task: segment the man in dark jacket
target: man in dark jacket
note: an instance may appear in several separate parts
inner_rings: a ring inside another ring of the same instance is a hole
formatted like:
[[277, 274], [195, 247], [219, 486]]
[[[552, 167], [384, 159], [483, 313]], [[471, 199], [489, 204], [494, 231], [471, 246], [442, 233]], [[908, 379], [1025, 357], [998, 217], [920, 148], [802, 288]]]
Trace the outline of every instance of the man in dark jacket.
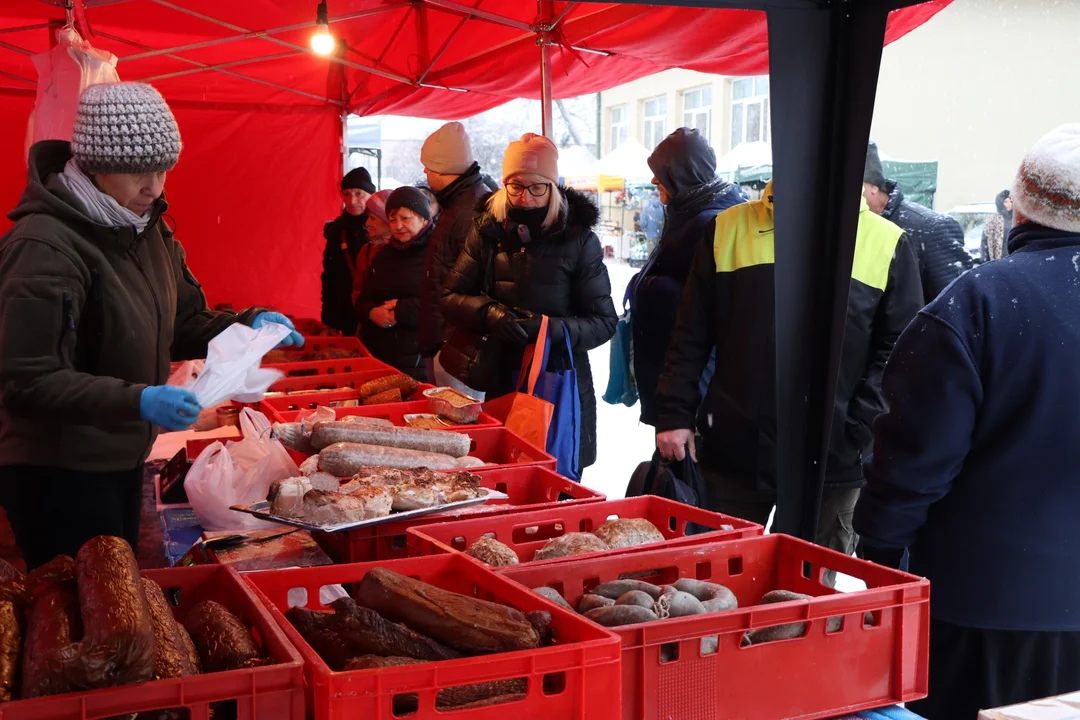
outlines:
[[324, 324], [349, 336], [355, 335], [357, 328], [357, 318], [351, 302], [357, 261], [361, 249], [369, 240], [365, 226], [367, 218], [365, 211], [367, 200], [377, 191], [366, 168], [356, 168], [346, 173], [341, 182], [341, 196], [343, 208], [340, 216], [324, 225], [323, 233], [326, 243], [323, 256], [321, 320]]
[[864, 195], [871, 210], [898, 225], [906, 234], [918, 258], [925, 302], [931, 302], [950, 283], [962, 273], [973, 268], [975, 262], [965, 249], [963, 230], [955, 219], [905, 199], [897, 183], [885, 178], [877, 144], [870, 141], [864, 172]]
[[[699, 456], [702, 472], [710, 487], [709, 505], [711, 509], [765, 524], [776, 501], [776, 380], [775, 365], [773, 193], [770, 182], [761, 200], [737, 205], [720, 214], [706, 229], [711, 242], [699, 243], [657, 391], [657, 447], [666, 458], [682, 459], [688, 445], [693, 456], [695, 417], [704, 445]], [[922, 304], [917, 261], [902, 230], [869, 211], [864, 200], [860, 213], [841, 366], [837, 384], [833, 427], [817, 537], [819, 544], [851, 555], [856, 543], [850, 519], [862, 482], [861, 461], [871, 442], [871, 422], [886, 408], [880, 391], [880, 378], [895, 341]], [[717, 366], [703, 404], [697, 384], [714, 347]]]
[[1011, 192], [1015, 224], [1009, 236], [1009, 257], [987, 263], [962, 277], [920, 313], [897, 342], [882, 384], [890, 409], [875, 422], [873, 454], [866, 460], [866, 486], [854, 519], [868, 558], [897, 567], [905, 548], [910, 552], [910, 570], [931, 580], [929, 699], [910, 705], [913, 711], [932, 720], [975, 717], [979, 710], [1080, 690], [1080, 598], [1076, 554], [1080, 544], [1078, 468], [1080, 464], [1080, 376], [1076, 369], [1080, 340], [1080, 123], [1061, 127], [1038, 142], [1023, 161]]
[[436, 357], [446, 338], [446, 326], [440, 305], [446, 275], [454, 266], [467, 238], [475, 216], [475, 207], [479, 199], [488, 194], [479, 165], [474, 160], [469, 137], [461, 123], [452, 122], [444, 125], [426, 140], [421, 151], [421, 159], [428, 182], [438, 201], [441, 211], [428, 243], [420, 308], [420, 351], [428, 365], [428, 379], [434, 382], [436, 378]]
[[188, 389], [167, 385], [170, 361], [205, 357], [209, 340], [238, 321], [257, 327], [269, 321], [290, 324], [280, 315], [252, 309], [239, 314], [209, 311], [204, 295], [186, 263], [184, 251], [162, 219], [167, 207], [162, 193], [166, 172], [176, 163], [180, 150], [180, 134], [169, 108], [154, 88], [137, 82], [93, 85], [81, 95], [71, 143], [47, 140], [31, 147], [27, 188], [10, 218], [16, 223], [0, 240], [0, 491], [0, 497], [29, 568], [40, 566], [58, 554], [75, 555], [84, 541], [101, 534], [123, 537], [137, 549], [143, 484], [143, 465], [160, 427], [175, 431], [190, 426], [199, 415], [199, 402]]
[[[635, 377], [641, 402], [641, 421], [652, 426], [656, 423], [655, 393], [676, 319], [679, 303], [697, 247], [703, 240], [706, 225], [722, 211], [747, 199], [740, 188], [716, 177], [716, 159], [714, 151], [696, 129], [679, 128], [660, 143], [648, 159], [666, 216], [660, 241], [643, 268], [631, 281], [630, 291]], [[712, 376], [710, 366], [702, 377], [702, 394]]]

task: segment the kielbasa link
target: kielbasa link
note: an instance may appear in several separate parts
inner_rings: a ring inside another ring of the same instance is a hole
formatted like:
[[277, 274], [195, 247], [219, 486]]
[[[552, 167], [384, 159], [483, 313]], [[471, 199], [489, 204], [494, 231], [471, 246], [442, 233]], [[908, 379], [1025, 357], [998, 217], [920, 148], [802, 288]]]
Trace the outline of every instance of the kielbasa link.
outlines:
[[199, 652], [203, 667], [206, 672], [218, 672], [240, 668], [258, 659], [260, 655], [260, 649], [251, 634], [241, 621], [222, 605], [214, 601], [206, 600], [193, 607], [186, 617], [185, 624]]
[[467, 455], [471, 445], [471, 437], [462, 433], [406, 427], [386, 427], [357, 425], [352, 423], [333, 422], [317, 423], [311, 436], [311, 444], [315, 449], [320, 450], [335, 443], [344, 442], [408, 449], [447, 455], [457, 458]]
[[73, 580], [39, 586], [28, 620], [22, 671], [22, 698], [31, 698], [71, 691], [56, 665], [62, 649], [77, 641], [82, 633], [76, 584]]
[[319, 465], [321, 470], [340, 478], [354, 476], [363, 466], [376, 466], [405, 469], [420, 467], [436, 470], [452, 470], [457, 468], [457, 461], [448, 455], [381, 446], [342, 442], [331, 445], [323, 449], [320, 453]]
[[150, 612], [158, 650], [155, 665], [155, 679], [166, 679], [190, 676], [199, 672], [193, 664], [186, 645], [179, 634], [180, 628], [165, 597], [161, 587], [154, 581], [144, 577], [142, 581]]

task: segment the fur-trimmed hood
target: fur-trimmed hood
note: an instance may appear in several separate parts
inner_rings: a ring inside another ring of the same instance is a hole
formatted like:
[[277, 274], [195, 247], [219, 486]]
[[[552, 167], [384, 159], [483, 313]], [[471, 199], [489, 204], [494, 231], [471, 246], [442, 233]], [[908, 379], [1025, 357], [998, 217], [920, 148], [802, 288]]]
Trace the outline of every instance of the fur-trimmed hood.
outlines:
[[[558, 222], [544, 232], [544, 237], [549, 238], [566, 230], [573, 230], [591, 232], [600, 221], [600, 210], [585, 194], [575, 189], [559, 186], [558, 190], [564, 197], [563, 213]], [[488, 202], [494, 193], [488, 193], [481, 197], [476, 205], [477, 221], [479, 227], [496, 224], [496, 220], [488, 208]]]

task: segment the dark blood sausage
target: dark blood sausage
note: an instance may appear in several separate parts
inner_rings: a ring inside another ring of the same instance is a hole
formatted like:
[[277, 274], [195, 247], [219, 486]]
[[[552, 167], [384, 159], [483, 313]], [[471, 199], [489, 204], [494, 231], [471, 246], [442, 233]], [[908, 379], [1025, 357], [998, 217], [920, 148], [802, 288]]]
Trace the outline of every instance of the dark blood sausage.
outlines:
[[10, 580], [0, 585], [0, 702], [10, 701], [15, 695], [20, 655], [22, 649], [29, 595], [20, 580]]
[[142, 583], [149, 608], [158, 651], [154, 671], [154, 679], [164, 679], [184, 677], [196, 674], [198, 670], [193, 664], [187, 648], [180, 634], [181, 628], [176, 620], [160, 586], [154, 581], [144, 577]]
[[79, 640], [82, 631], [77, 588], [74, 581], [40, 585], [28, 618], [22, 674], [22, 698], [32, 698], [72, 691], [56, 664], [65, 648]]
[[200, 603], [189, 611], [184, 624], [199, 652], [204, 672], [217, 672], [235, 669], [255, 664], [260, 655], [260, 650], [252, 635], [240, 620], [226, 608], [215, 601], [208, 600]]
[[134, 554], [125, 539], [109, 536], [98, 536], [86, 542], [76, 556], [76, 575], [84, 638], [78, 643], [68, 647], [62, 655], [66, 678], [77, 688], [89, 689], [149, 681], [153, 676], [156, 653], [154, 633]]

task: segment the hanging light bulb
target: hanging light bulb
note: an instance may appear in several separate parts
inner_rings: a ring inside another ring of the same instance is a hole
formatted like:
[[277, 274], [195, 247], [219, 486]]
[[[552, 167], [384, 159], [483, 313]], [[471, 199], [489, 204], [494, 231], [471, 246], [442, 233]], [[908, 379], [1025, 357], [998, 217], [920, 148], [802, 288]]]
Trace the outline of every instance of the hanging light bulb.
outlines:
[[328, 55], [333, 52], [336, 44], [334, 37], [330, 34], [328, 24], [328, 13], [326, 0], [321, 0], [317, 8], [316, 32], [311, 38], [311, 46], [314, 52], [321, 55]]

